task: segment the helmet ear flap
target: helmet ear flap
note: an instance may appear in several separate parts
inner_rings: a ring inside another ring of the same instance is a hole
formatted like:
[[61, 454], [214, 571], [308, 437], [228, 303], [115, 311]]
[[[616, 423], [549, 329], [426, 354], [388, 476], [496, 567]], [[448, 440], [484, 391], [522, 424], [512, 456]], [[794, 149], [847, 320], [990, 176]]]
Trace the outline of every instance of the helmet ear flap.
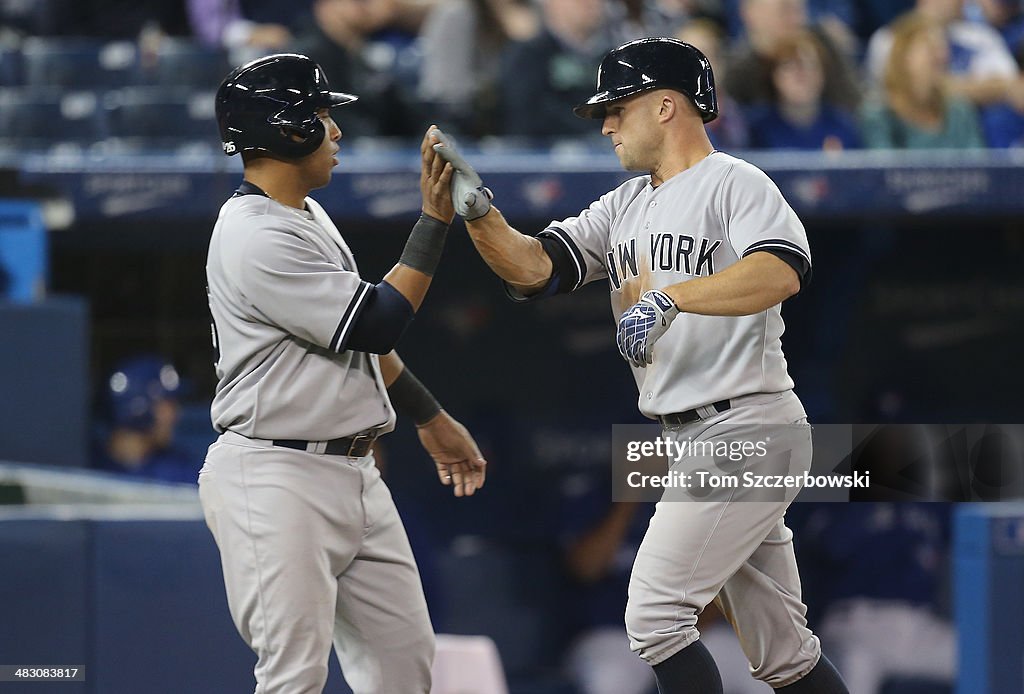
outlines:
[[280, 129], [282, 136], [288, 138], [293, 142], [297, 144], [305, 144], [309, 139], [311, 134], [294, 125], [281, 125]]
[[315, 151], [323, 141], [326, 131], [318, 116], [307, 114], [301, 111], [291, 113], [286, 111], [278, 114], [270, 122], [277, 126], [279, 136], [278, 143], [279, 153], [291, 157], [304, 157]]

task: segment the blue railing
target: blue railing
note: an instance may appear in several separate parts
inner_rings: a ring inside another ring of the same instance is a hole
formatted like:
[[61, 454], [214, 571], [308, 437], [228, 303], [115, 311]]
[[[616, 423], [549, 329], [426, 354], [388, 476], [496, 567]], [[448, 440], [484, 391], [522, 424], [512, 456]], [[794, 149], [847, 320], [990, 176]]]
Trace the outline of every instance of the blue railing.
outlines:
[[[800, 214], [813, 217], [872, 218], [948, 215], [976, 217], [1024, 213], [1024, 150], [907, 152], [861, 151], [838, 154], [761, 152], [737, 153], [768, 172]], [[83, 151], [39, 153], [0, 153], [0, 166], [16, 169], [19, 183], [53, 190], [53, 195], [71, 201], [77, 220], [128, 218], [209, 219], [238, 184], [242, 162], [208, 149], [180, 153], [100, 154]], [[632, 174], [622, 171], [612, 153], [583, 146], [545, 151], [485, 147], [467, 148], [469, 156], [496, 194], [496, 202], [507, 216], [534, 219], [559, 218], [574, 214]], [[342, 152], [342, 163], [329, 187], [315, 194], [331, 214], [344, 220], [398, 219], [419, 210], [418, 152], [409, 148], [378, 149], [356, 146]]]

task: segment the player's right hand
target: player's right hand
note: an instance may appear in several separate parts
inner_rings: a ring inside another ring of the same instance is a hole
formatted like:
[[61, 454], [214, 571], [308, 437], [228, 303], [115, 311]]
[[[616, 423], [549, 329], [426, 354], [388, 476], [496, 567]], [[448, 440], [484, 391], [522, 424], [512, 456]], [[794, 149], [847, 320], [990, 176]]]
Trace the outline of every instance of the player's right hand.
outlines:
[[451, 181], [451, 196], [455, 211], [468, 222], [488, 214], [494, 194], [483, 184], [482, 180], [473, 168], [456, 149], [450, 137], [439, 130], [436, 130], [438, 143], [433, 145], [434, 151], [453, 166], [455, 171]]
[[421, 146], [421, 167], [420, 182], [423, 213], [435, 219], [450, 224], [455, 214], [450, 194], [452, 176], [454, 171], [452, 166], [433, 149], [434, 145], [439, 141], [438, 137], [442, 132], [433, 124], [425, 133]]

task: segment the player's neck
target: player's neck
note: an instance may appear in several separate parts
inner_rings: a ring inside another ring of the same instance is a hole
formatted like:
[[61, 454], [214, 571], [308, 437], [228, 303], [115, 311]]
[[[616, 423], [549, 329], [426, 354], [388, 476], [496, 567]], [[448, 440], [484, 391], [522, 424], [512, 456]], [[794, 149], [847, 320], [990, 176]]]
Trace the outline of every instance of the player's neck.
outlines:
[[689, 143], [673, 148], [666, 148], [668, 154], [651, 173], [652, 185], [656, 187], [674, 176], [687, 170], [699, 163], [716, 150], [714, 148], [705, 136], [702, 141]]
[[301, 182], [294, 172], [281, 169], [288, 166], [282, 162], [259, 160], [261, 164], [257, 166], [247, 166], [245, 170], [245, 179], [257, 186], [270, 198], [284, 205], [301, 210], [305, 208], [305, 199], [309, 191]]

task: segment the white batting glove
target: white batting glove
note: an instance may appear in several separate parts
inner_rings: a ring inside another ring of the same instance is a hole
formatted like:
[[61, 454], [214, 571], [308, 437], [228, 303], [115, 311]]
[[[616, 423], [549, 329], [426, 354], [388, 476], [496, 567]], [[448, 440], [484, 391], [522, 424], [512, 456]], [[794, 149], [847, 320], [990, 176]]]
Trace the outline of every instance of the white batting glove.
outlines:
[[451, 139], [438, 128], [437, 133], [438, 144], [433, 145], [434, 150], [446, 161], [452, 164], [454, 171], [451, 183], [452, 201], [456, 212], [467, 221], [471, 221], [487, 214], [491, 206], [490, 202], [493, 198], [493, 193], [483, 185], [482, 180], [473, 168], [456, 149]]
[[671, 298], [661, 290], [649, 290], [642, 295], [639, 301], [623, 313], [618, 323], [617, 336], [617, 344], [621, 357], [634, 366], [642, 368], [653, 362], [653, 345], [667, 330], [672, 321], [679, 314], [679, 309]]

